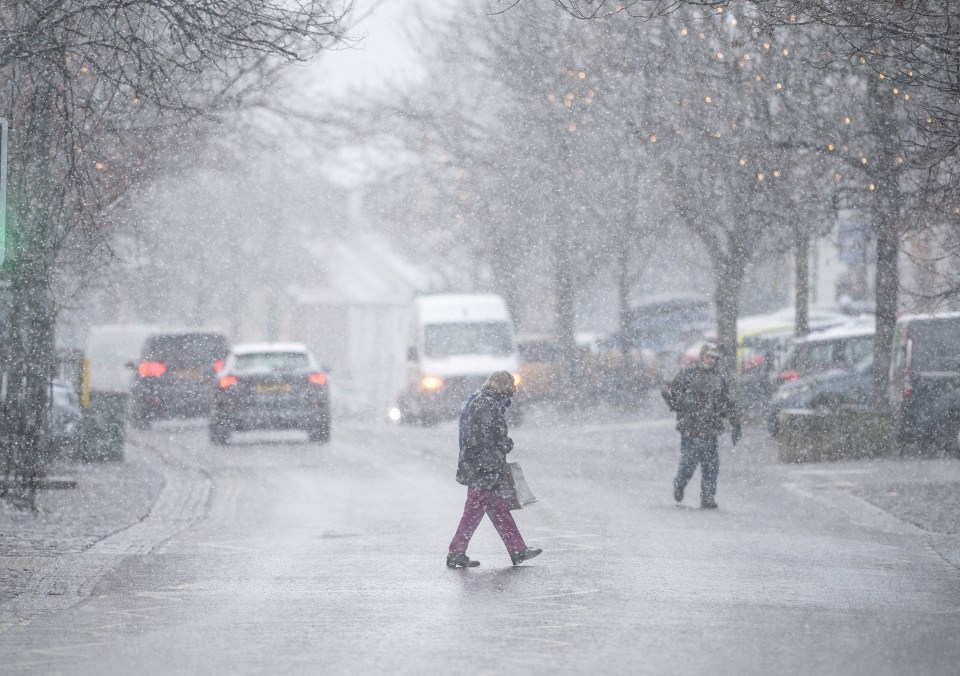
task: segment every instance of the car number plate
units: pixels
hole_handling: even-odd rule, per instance
[[[268,394],[284,394],[292,392],[292,385],[288,384],[261,384],[256,387],[257,393]]]
[[[202,377],[203,373],[202,369],[182,369],[174,371],[175,377],[180,378],[198,378]]]

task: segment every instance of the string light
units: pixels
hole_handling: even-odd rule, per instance
[[[741,159],[739,160],[739,164],[741,167],[745,166],[746,162],[746,160],[745,159]]]
[[[743,57],[743,58],[745,61],[749,61],[751,59],[751,55],[749,53],[745,53]]]
[[[95,168],[102,171],[103,170],[105,166],[103,163],[99,162],[95,163]]]
[[[851,119],[849,116],[844,118],[844,123],[848,125],[851,124]]]
[[[731,17],[730,21],[731,25],[736,26],[737,26],[738,23],[736,18],[732,17]]]
[[[868,164],[868,159],[865,157],[861,157],[861,163],[864,165]]]
[[[719,60],[723,60],[724,56],[722,52],[717,52],[716,57]]]
[[[578,78],[581,80],[585,79],[585,75],[586,76],[584,71],[580,71],[578,74]]]
[[[832,144],[828,144],[827,149],[828,147],[828,151],[832,152],[834,149],[834,145]]]
[[[770,43],[766,42],[763,44],[763,48],[768,50],[769,48],[770,50]]]
[[[892,89],[892,93],[895,95],[898,95],[899,93],[899,89],[895,87],[895,88]]]
[[[655,143],[657,142],[657,138],[656,134],[652,134],[651,136],[650,134],[649,141],[651,143]]]
[[[577,127],[576,123],[571,123],[569,126],[569,131],[571,132],[575,132],[577,128]]]
[[[902,164],[905,162],[905,158],[902,156],[898,156],[897,158],[897,162],[898,164]]]
[[[789,56],[789,50],[785,48],[782,52],[784,56]]]
[[[783,89],[783,85],[781,82],[777,82],[776,85],[776,89],[780,90]]]
[[[564,74],[569,77],[573,77],[575,73],[574,72],[572,69],[567,69],[566,73]]]
[[[556,97],[555,94],[552,93],[548,95],[548,101],[552,103],[556,101]]]
[[[874,183],[870,183],[869,185],[869,189],[870,191],[874,191],[876,187]]]
[[[682,36],[686,36],[688,33],[688,29],[685,27],[681,29],[680,33]]]
[[[756,81],[758,82],[762,81],[762,79],[760,75],[756,75],[755,78]]]
[[[712,97],[710,96],[706,96],[705,98],[705,102],[708,104],[712,103]]]
[[[714,135],[716,138],[720,138],[721,137],[721,133],[719,130],[715,132]]]
[[[904,96],[904,100],[906,101],[910,100],[910,98],[909,94],[905,94]]]
[[[879,74],[879,79],[885,79],[885,75],[882,73]]]
[[[756,176],[757,180],[760,182],[761,182],[765,180],[765,177],[763,173],[758,173]]]
[[[782,173],[778,170],[774,170],[773,172],[773,176],[776,178],[779,178],[781,174]]]
[[[842,178],[842,176],[840,173],[836,173],[834,176],[834,178],[836,182],[840,182]]]

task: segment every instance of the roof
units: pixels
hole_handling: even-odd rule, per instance
[[[436,275],[423,267],[415,265],[405,260],[382,238],[370,235],[358,235],[348,240],[336,238],[317,239],[306,245],[320,273],[308,286],[291,286],[286,291],[299,303],[309,305],[395,305],[406,306],[416,293],[436,287],[439,281]]]
[[[248,343],[236,345],[232,347],[231,352],[235,354],[242,354],[272,352],[309,352],[308,348],[302,343],[288,342],[265,342],[261,343]]]
[[[833,340],[840,340],[850,338],[872,336],[875,334],[875,327],[874,323],[858,322],[846,324],[811,333],[805,336],[796,339],[795,342],[823,342]]]
[[[912,314],[904,315],[898,318],[898,322],[915,321],[925,321],[941,319],[955,319],[960,318],[960,312],[943,312],[945,313],[922,314]]]
[[[461,321],[467,322],[474,321],[488,321],[492,320],[509,321],[510,316],[504,299],[498,294],[432,294],[418,296],[415,300],[418,310],[421,323]]]

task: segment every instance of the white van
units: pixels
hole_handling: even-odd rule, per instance
[[[147,338],[158,330],[157,326],[150,324],[120,324],[91,326],[87,337],[84,354],[89,365],[88,388],[96,392],[129,393],[136,372],[129,368],[130,363],[139,362],[142,347]]]
[[[432,424],[446,418],[455,418],[465,400],[494,371],[507,370],[518,380],[519,360],[512,320],[503,297],[493,294],[435,294],[417,297],[413,305],[408,338],[407,359],[407,384],[399,399],[398,407],[391,412],[392,418],[411,423]]]

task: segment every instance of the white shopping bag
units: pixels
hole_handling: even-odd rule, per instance
[[[521,468],[519,462],[512,462],[507,465],[505,473],[505,483],[508,489],[507,496],[511,503],[511,510],[520,509],[535,503],[537,499],[530,488],[525,479]]]

